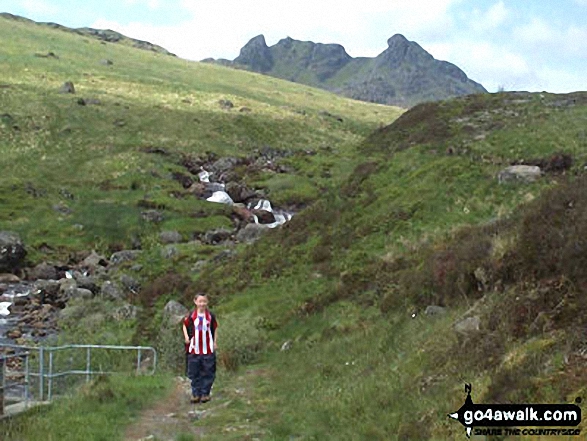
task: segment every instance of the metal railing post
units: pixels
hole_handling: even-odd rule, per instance
[[[29,392],[30,394],[29,387],[29,383],[30,379],[29,374],[29,353],[27,352],[25,356],[25,409],[28,408],[29,400]]]
[[[89,347],[87,347],[86,360],[86,382],[89,382],[91,374],[90,375],[91,369],[90,371],[91,361],[91,348]]]
[[[44,348],[41,346],[39,349],[39,401],[43,401],[44,397]]]
[[[139,346],[138,350],[137,361],[137,375],[140,374],[141,360],[141,350]]]
[[[52,397],[52,393],[53,371],[53,351],[49,351],[49,362],[48,383],[48,401],[51,401]]]
[[[0,357],[0,415],[4,415],[4,389],[5,391],[4,373],[5,360],[1,355]]]

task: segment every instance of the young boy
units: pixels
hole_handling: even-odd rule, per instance
[[[184,319],[183,327],[183,331],[187,354],[187,365],[188,376],[191,381],[192,394],[191,403],[197,403],[201,402],[204,403],[210,401],[210,390],[215,379],[216,365],[216,357],[215,352],[217,347],[216,334],[217,322],[214,314],[209,311],[207,297],[204,293],[200,293],[195,296],[194,301],[197,308]]]

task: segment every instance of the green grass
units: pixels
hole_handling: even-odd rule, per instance
[[[169,196],[171,191],[181,191],[179,184],[169,178],[169,173],[182,170],[178,163],[182,154],[196,155],[211,151],[218,155],[244,157],[265,146],[293,152],[316,151],[317,155],[295,164],[295,174],[307,184],[302,192],[291,191],[280,199],[284,202],[305,203],[316,199],[325,179],[311,170],[333,156],[322,147],[336,146],[342,158],[353,158],[355,144],[379,123],[389,122],[399,115],[399,109],[347,100],[324,92],[259,75],[179,59],[115,44],[106,44],[65,32],[1,18],[0,34],[6,43],[0,53],[0,77],[5,88],[0,89],[2,169],[10,171],[0,178],[1,199],[0,228],[13,228],[35,247],[40,236],[50,247],[76,249],[99,248],[103,250],[113,245],[130,246],[129,238],[133,236],[152,236],[165,226],[178,228],[185,234],[228,225],[223,217],[198,220],[190,232],[187,216],[197,209],[213,211],[192,197],[180,200]],[[141,223],[139,202],[144,199],[163,208],[170,223],[156,228]],[[323,110],[343,115],[345,123],[332,122],[318,115]],[[74,81],[76,95],[57,93],[63,81]],[[143,153],[146,147],[164,148],[171,155],[163,156]],[[348,166],[336,160],[329,173],[340,176]],[[82,106],[77,104],[78,98],[97,98],[101,104]],[[67,205],[72,215],[59,215],[52,207],[61,203]],[[223,110],[217,102],[228,98],[236,105],[232,111]],[[37,58],[35,53],[54,52],[60,59]],[[114,62],[113,66],[102,66],[99,61],[106,58]],[[73,200],[64,199],[62,189],[73,195]],[[239,112],[240,107],[249,107],[250,113]],[[32,250],[32,259],[42,259]]]
[[[81,439],[97,441],[102,440],[121,440],[124,429],[138,414],[139,410],[161,398],[170,390],[171,382],[169,378],[161,376],[145,377],[105,376],[97,379],[81,388],[80,392],[74,395],[57,399],[50,405],[34,408],[19,417],[3,421],[1,425],[4,440],[9,441],[17,440],[30,441],[41,439],[52,441],[63,440],[77,441]]]
[[[0,228],[21,232],[34,262],[90,248],[109,251],[130,245],[133,234],[143,240],[140,304],[143,308],[137,327],[101,322],[97,337],[146,343],[175,341],[174,329],[163,329],[160,309],[172,297],[189,305],[195,289],[208,291],[226,339],[219,352],[222,371],[218,388],[231,403],[204,422],[213,439],[385,439],[461,440],[462,428],[445,416],[462,405],[464,381],[472,383],[475,402],[567,402],[586,393],[582,364],[584,295],[585,187],[583,169],[587,159],[585,95],[488,94],[417,106],[386,127],[400,113],[397,109],[347,100],[313,89],[246,72],[195,63],[81,38],[58,31],[3,20],[0,35],[7,42],[0,55],[0,75],[9,87],[0,89],[1,127],[0,165],[9,172],[0,178]],[[179,244],[174,258],[163,258],[157,236],[161,230],[178,230],[186,239],[214,228],[232,226],[228,208],[172,194],[183,189],[170,175],[181,170],[181,155],[247,156],[266,145],[293,153],[279,161],[292,173],[244,172],[248,185],[264,189],[275,203],[308,205],[282,228],[270,231],[252,246],[236,246],[236,255],[193,272],[194,263],[216,257],[220,249],[195,242]],[[553,154],[568,154],[574,164],[562,173],[548,172],[534,184],[498,183],[498,171],[515,162],[551,162]],[[468,311],[481,319],[482,332],[458,336],[452,326]],[[165,218],[160,225],[143,222],[140,215],[146,208],[158,208]],[[259,388],[245,399],[230,389],[248,380]],[[73,80],[79,91],[75,97],[55,92],[64,80]],[[422,313],[429,304],[446,306],[446,316],[429,318]],[[100,106],[78,106],[79,96],[101,98]],[[32,54],[52,50],[60,60],[38,59]],[[230,112],[219,108],[218,99],[230,99],[236,106]],[[143,147],[165,148],[169,155],[147,154]],[[344,117],[342,123],[320,114],[322,110]],[[60,213],[52,206],[65,203],[72,213]],[[76,335],[75,325],[65,329],[65,340]],[[99,66],[100,58],[113,58],[114,66]],[[93,316],[108,313],[107,306],[92,309]],[[237,112],[240,105],[252,109],[251,113]],[[292,350],[279,351],[288,340]],[[55,251],[41,251],[43,242]]]

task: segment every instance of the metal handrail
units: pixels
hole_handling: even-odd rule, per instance
[[[1,343],[0,348],[3,347],[25,351],[26,355],[26,374],[27,389],[26,400],[28,400],[28,383],[29,377],[39,377],[39,400],[42,401],[45,397],[45,380],[47,380],[47,400],[51,401],[53,393],[53,379],[70,375],[85,375],[87,383],[91,378],[92,374],[114,374],[119,372],[113,371],[91,370],[91,364],[92,359],[91,354],[91,349],[122,350],[137,350],[136,371],[137,375],[141,373],[141,367],[142,355],[146,352],[150,352],[153,358],[151,370],[144,373],[151,375],[155,374],[157,363],[157,352],[153,347],[143,346],[127,346],[105,345],[83,344],[72,344],[53,347],[35,347]],[[55,352],[61,351],[68,349],[86,349],[86,370],[73,369],[54,372],[53,356]],[[28,356],[31,351],[38,351],[39,363],[39,372],[31,372],[29,368],[29,363]],[[48,352],[48,371],[45,371],[45,356]],[[13,357],[19,354],[13,354],[11,355],[2,357]]]
[[[25,405],[25,409],[28,408],[29,380],[29,366],[28,361],[29,352],[22,352],[11,354],[4,354],[0,355],[0,417],[4,416],[5,404],[5,393],[8,388],[6,379],[7,377],[5,370],[6,365],[6,361],[13,359],[24,359],[24,371],[20,372],[13,372],[11,373],[24,374],[24,387]]]

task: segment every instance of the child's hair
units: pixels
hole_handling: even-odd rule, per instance
[[[196,301],[198,297],[206,297],[207,299],[207,294],[204,292],[197,292],[199,293],[195,293],[197,294],[195,295],[193,300]]]

